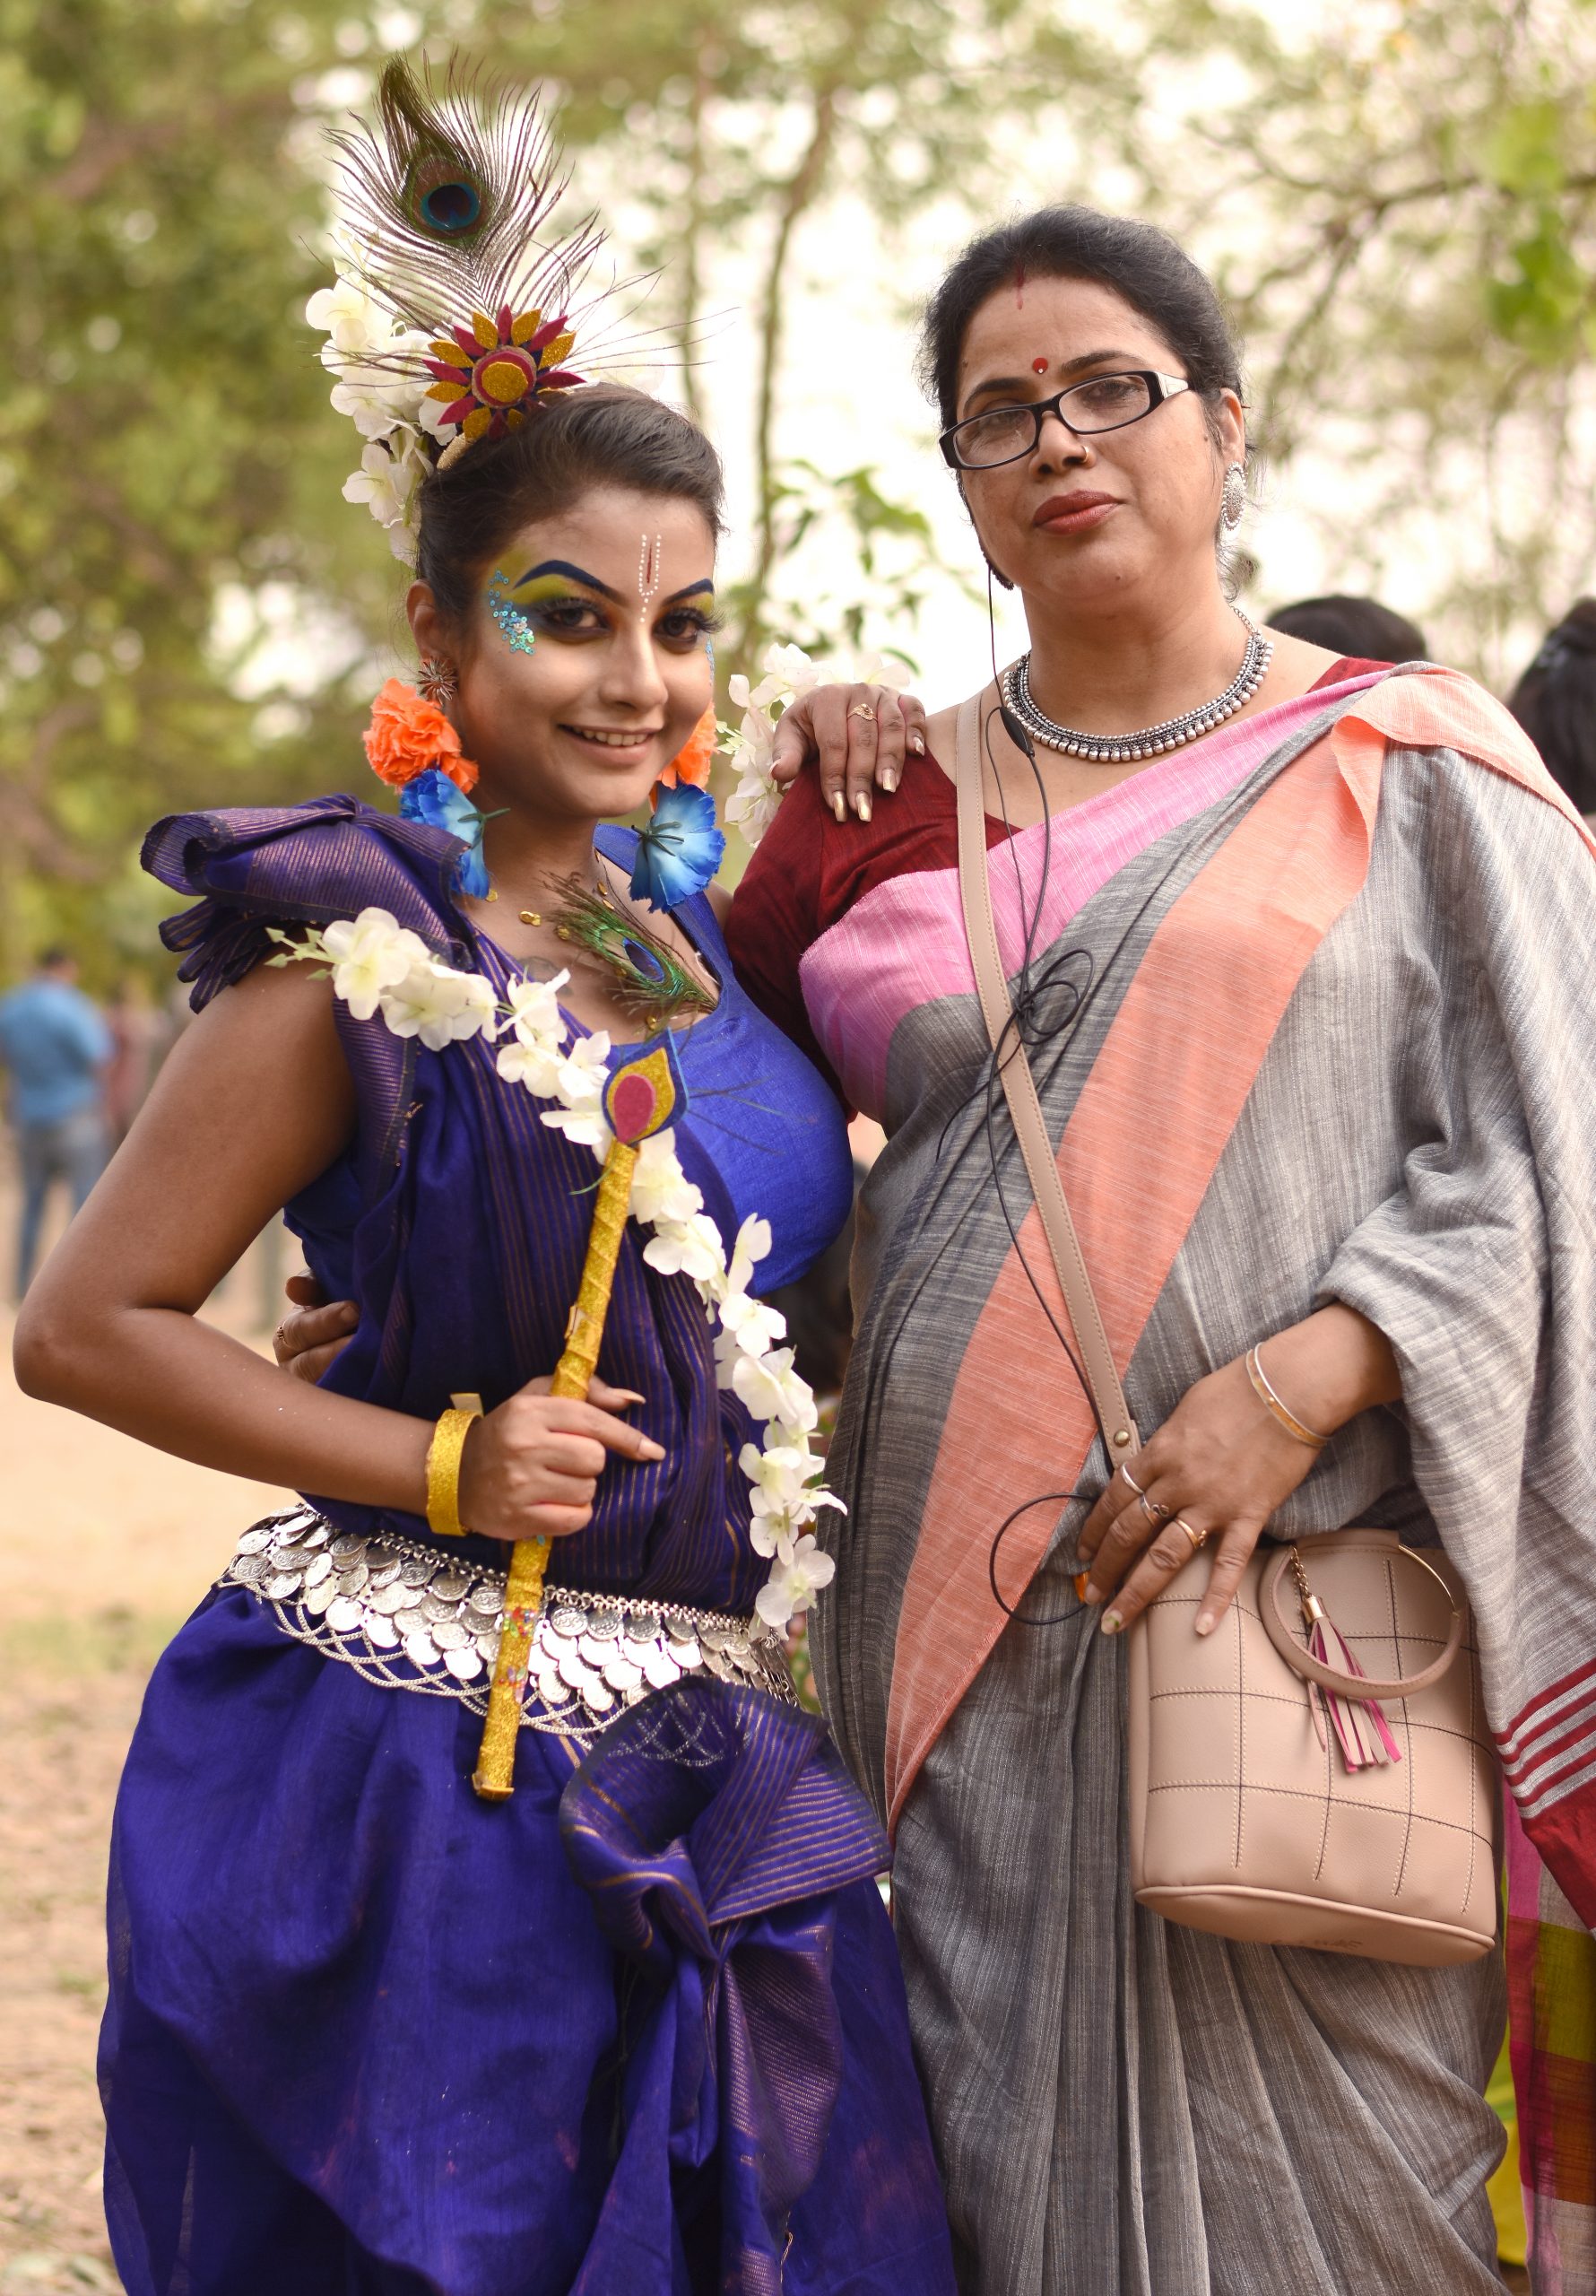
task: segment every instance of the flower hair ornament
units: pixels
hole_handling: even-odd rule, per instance
[[[434,702],[391,677],[377,695],[362,744],[373,772],[399,793],[401,817],[443,830],[465,845],[455,868],[455,885],[468,897],[486,900],[491,891],[481,849],[486,818],[469,798],[478,777],[478,767],[461,753],[460,735]]]
[[[352,418],[366,442],[360,469],[344,484],[345,499],[366,503],[401,559],[413,563],[419,487],[434,467],[446,467],[480,439],[498,439],[535,415],[551,396],[587,380],[624,346],[594,335],[592,320],[611,290],[579,303],[582,285],[605,236],[591,216],[561,237],[541,237],[568,184],[535,91],[515,91],[449,65],[440,82],[395,58],[381,74],[374,125],[357,125],[332,138],[339,154],[334,285],[311,297],[306,318],[328,335],[321,359],[336,378],[332,404]],[[580,372],[569,363],[579,333],[587,338]]]

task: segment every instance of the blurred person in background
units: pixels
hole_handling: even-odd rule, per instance
[[[173,1031],[165,1013],[152,997],[144,975],[131,971],[124,977],[105,1016],[114,1048],[104,1078],[104,1108],[111,1148],[119,1146],[146,1098]]]
[[[1513,691],[1507,705],[1540,752],[1550,774],[1589,822],[1596,822],[1596,597],[1581,598],[1548,636]]]
[[[32,1276],[50,1190],[58,1180],[69,1188],[74,1212],[81,1207],[103,1170],[108,1150],[102,1100],[103,1076],[113,1052],[112,1038],[95,1004],[77,987],[78,960],[64,947],[45,952],[31,979],[0,1000],[0,1058],[9,1073],[9,1109],[20,1167],[21,1199],[14,1282],[17,1300],[25,1294]]]
[[[1428,659],[1425,636],[1412,622],[1370,598],[1333,593],[1281,607],[1269,617],[1266,627],[1324,648],[1336,655],[1390,664]]]

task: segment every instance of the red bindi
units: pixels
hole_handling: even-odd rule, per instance
[[[1041,356],[1032,361],[1034,372],[1038,375],[1043,375],[1047,371],[1048,361]]]

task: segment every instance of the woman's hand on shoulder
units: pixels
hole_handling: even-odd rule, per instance
[[[473,1533],[507,1541],[572,1535],[588,1523],[610,1453],[636,1463],[658,1462],[667,1456],[659,1444],[618,1415],[645,1398],[594,1378],[585,1401],[551,1396],[549,1378],[540,1378],[472,1424],[462,1453],[458,1500],[460,1518]]]
[[[771,769],[773,778],[783,789],[792,783],[810,757],[818,758],[822,798],[840,823],[851,811],[864,822],[871,820],[874,791],[895,792],[901,778],[906,754],[924,755],[926,712],[918,699],[880,684],[822,684],[788,708],[774,731]]]

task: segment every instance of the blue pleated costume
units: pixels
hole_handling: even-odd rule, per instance
[[[511,1801],[483,1804],[470,1786],[481,1722],[456,1700],[381,1686],[288,1636],[253,1593],[235,1586],[211,1594],[167,1650],[152,1682],[117,1801],[110,1886],[111,1988],[101,2047],[112,2245],[129,2296],[949,2296],[954,2280],[890,1931],[874,1883],[887,1848],[819,1721],[749,1688],[697,1676],[635,1706],[591,1747],[524,1729]],[[358,1092],[357,1137],[288,1213],[328,1294],[358,1301],[360,1327],[325,1383],[343,1393],[431,1420],[463,1389],[493,1405],[556,1362],[584,1255],[596,1169],[474,1040],[434,1055],[337,1006],[338,1024]],[[551,1582],[747,1613],[768,1566],[751,1551],[741,1446],[758,1432],[716,1378],[710,1328],[692,1283],[649,1268],[628,1227],[600,1371],[648,1399],[632,1417],[665,1448],[663,1464],[612,1463],[589,1526],[554,1546]],[[452,839],[338,796],[294,809],[184,815],[151,832],[146,865],[201,901],[166,928],[200,1004],[267,954],[267,924],[325,923],[379,904],[452,961],[505,981],[511,970],[451,902]],[[759,1274],[772,1288],[802,1272],[846,1216],[851,1172],[839,1113],[818,1075],[736,988],[712,912],[700,898],[676,913],[720,980],[718,1007],[678,1039],[691,1104],[675,1146],[727,1244],[750,1210],[770,1219],[776,1244]],[[341,1527],[431,1540],[421,1519],[317,1500]],[[504,1549],[473,1539],[466,1551],[502,1564]],[[600,838],[625,864],[629,831]]]

